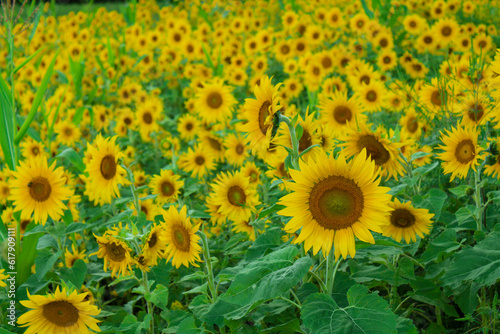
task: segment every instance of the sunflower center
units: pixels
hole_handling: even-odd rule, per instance
[[[360,84],[365,83],[365,84],[369,84],[371,80],[369,76],[367,75],[363,75],[362,77],[361,75],[359,82],[360,80]]]
[[[222,150],[222,146],[221,146],[220,142],[213,138],[212,137],[208,137],[208,140],[210,145],[213,149],[217,151],[221,151]]]
[[[475,122],[478,122],[482,118],[484,114],[484,110],[481,104],[475,104],[469,108],[468,113],[469,118]]]
[[[261,106],[259,110],[259,125],[260,129],[263,134],[266,134],[267,130],[269,126],[268,124],[265,124],[266,118],[270,115],[269,110],[270,105],[271,107],[271,101],[267,100],[261,105]]]
[[[186,130],[191,131],[193,128],[194,127],[192,123],[187,123],[186,126]]]
[[[365,148],[369,157],[374,161],[375,161],[376,165],[382,165],[388,161],[390,157],[389,151],[372,135],[365,135],[361,136],[357,142],[357,145],[360,151]]]
[[[312,142],[310,133],[306,130],[304,128],[303,133],[301,138],[299,141],[299,151],[301,152],[303,151],[312,145]]]
[[[57,326],[62,327],[69,327],[74,325],[78,321],[79,317],[79,311],[74,305],[69,302],[63,301],[56,301],[47,304],[43,306],[43,317],[49,321]]]
[[[460,142],[457,146],[455,150],[455,156],[458,161],[463,164],[464,164],[468,163],[474,159],[475,155],[475,148],[473,142],[469,139],[465,139]]]
[[[155,246],[157,242],[157,237],[156,233],[153,233],[148,242],[148,246],[151,248]]]
[[[323,228],[331,230],[337,230],[346,228],[354,224],[362,214],[364,203],[364,197],[361,190],[354,181],[342,176],[331,175],[315,184],[309,196],[309,207],[313,217]]]
[[[221,106],[223,101],[221,95],[217,92],[213,92],[209,94],[206,101],[209,107],[213,109],[217,109]]]
[[[281,48],[281,53],[285,55],[289,53],[290,51],[290,47],[287,45],[283,45]]]
[[[113,178],[116,174],[116,165],[115,160],[113,155],[107,155],[102,159],[100,168],[101,172],[101,176],[102,175],[104,179],[109,180]]]
[[[24,219],[26,220],[22,220],[20,226],[21,224],[21,231],[25,231],[27,227],[31,221],[32,220],[30,220]]]
[[[246,199],[246,196],[244,191],[241,187],[237,186],[232,186],[231,188],[230,186],[228,193],[227,192],[227,197],[230,203],[235,206],[240,206],[245,203]]]
[[[244,149],[243,145],[239,144],[236,146],[236,150],[237,154],[241,155],[242,153],[243,155]]]
[[[161,189],[162,195],[166,196],[170,196],[174,193],[175,189],[175,187],[168,181],[164,181],[161,185]]]
[[[373,90],[369,91],[366,95],[366,99],[371,102],[373,102],[377,100],[377,93],[374,91]]]
[[[34,178],[33,178],[30,185],[27,186],[31,189],[29,191],[31,198],[38,202],[44,202],[50,197],[52,190],[51,186],[48,180],[44,177],[39,176]]]
[[[148,208],[146,206],[142,205],[141,206],[141,212],[145,213],[147,216],[148,212]]]
[[[346,124],[346,122],[351,120],[352,116],[352,112],[351,112],[350,108],[349,108],[345,106],[337,106],[334,110],[333,115],[336,121],[341,124]]]
[[[70,128],[65,128],[64,132],[66,136],[71,136],[72,134],[72,129]]]
[[[117,262],[122,262],[125,258],[126,251],[121,245],[114,242],[110,242],[112,243],[106,244],[106,253],[112,261]]]
[[[254,171],[252,171],[249,175],[250,178],[252,182],[255,182],[257,180],[258,176],[258,174]]]
[[[415,224],[415,218],[413,214],[406,209],[401,208],[397,208],[399,209],[394,210],[391,214],[390,220],[392,225],[397,227],[400,228],[408,228]]]
[[[144,112],[143,119],[146,124],[151,124],[153,122],[153,118],[150,112],[146,112],[145,114]]]
[[[418,122],[416,118],[412,116],[413,117],[409,117],[409,118],[407,121],[407,128],[410,133],[415,133],[418,129]]]
[[[433,92],[431,96],[431,101],[434,105],[439,106],[441,106],[442,103],[440,94],[438,90],[437,90]]]
[[[173,229],[173,237],[172,239],[177,249],[178,249],[185,252],[189,251],[190,241],[190,236],[188,231],[184,228],[182,226],[176,225]]]
[[[195,159],[195,163],[200,166],[202,166],[205,162],[205,158],[202,156],[197,156]]]
[[[125,118],[124,119],[124,123],[127,125],[131,125],[132,123],[132,122],[131,118],[127,117]]]
[[[331,67],[333,64],[333,63],[331,59],[332,58],[327,57],[323,57],[321,62],[322,66],[326,69]]]
[[[33,149],[32,147],[32,152],[34,155],[38,155],[39,153],[40,152],[38,147],[34,147]]]
[[[452,29],[450,27],[446,26],[441,29],[441,34],[446,37],[450,36],[452,32]]]

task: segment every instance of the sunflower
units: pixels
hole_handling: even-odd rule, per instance
[[[23,141],[20,145],[22,156],[28,159],[40,156],[44,157],[46,155],[45,150],[45,149],[42,143],[32,140],[25,140],[27,141]]]
[[[149,221],[154,221],[155,216],[160,214],[160,209],[153,201],[153,199],[144,199],[146,200],[141,199],[139,202],[140,212],[142,212],[146,215],[146,219]],[[130,203],[129,204],[131,208],[133,208],[134,212],[133,215],[137,215],[137,212],[134,204]]]
[[[24,217],[29,217],[34,211],[34,221],[38,224],[46,224],[49,215],[53,220],[57,220],[63,215],[63,211],[66,207],[63,201],[67,200],[72,194],[71,190],[64,186],[63,168],[55,168],[56,164],[54,160],[51,166],[48,166],[47,161],[44,157],[38,156],[38,157],[30,159],[28,163],[21,161],[17,171],[12,171],[11,174],[14,179],[10,179],[11,195],[8,200],[14,201],[15,211],[20,211]]]
[[[493,177],[500,178],[500,155],[491,155],[488,160],[489,164],[485,165],[485,168],[484,173]],[[495,145],[499,145],[496,142]]]
[[[80,129],[72,123],[67,120],[66,121],[62,121],[58,123],[55,127],[55,131],[58,135],[57,138],[59,143],[69,146],[73,146],[75,142],[81,138]]]
[[[230,87],[223,84],[222,80],[213,80],[212,82],[204,84],[203,88],[199,89],[196,95],[195,104],[196,111],[200,118],[208,123],[223,122],[231,116],[232,108],[237,103],[231,92]]]
[[[444,46],[452,42],[456,38],[459,33],[459,25],[454,19],[450,18],[443,18],[438,21],[433,27],[432,29],[437,37],[437,41],[443,43],[440,45]]]
[[[97,254],[98,258],[104,258],[104,271],[107,271],[108,267],[112,271],[111,276],[115,277],[117,275],[127,276],[132,269],[133,260],[131,257],[131,248],[124,242],[110,234],[112,233],[116,233],[107,231],[103,236],[99,237],[94,234],[99,245],[99,250],[96,252],[89,255],[92,256]]]
[[[419,117],[414,108],[407,108],[404,115],[400,120],[399,123],[401,126],[403,131],[410,137],[414,139],[420,138],[422,131],[422,122]]]
[[[240,220],[233,222],[233,226],[232,231],[236,233],[238,233],[242,232],[248,234],[248,236],[251,241],[255,241],[255,235],[254,228],[251,224],[250,226],[250,221],[246,220]]]
[[[124,154],[119,149],[115,142],[117,137],[104,138],[99,134],[96,138],[93,145],[87,143],[87,152],[91,157],[89,161],[86,165],[86,171],[89,176],[86,180],[86,189],[85,193],[94,204],[102,205],[106,203],[111,203],[113,198],[119,197],[118,185],[123,185],[127,182],[125,178],[126,170],[118,164],[118,159],[122,158]]]
[[[471,126],[469,127],[477,126],[483,124],[490,119],[492,109],[489,105],[489,100],[487,96],[483,94],[475,95],[477,94],[469,94],[462,104],[459,108],[459,110],[462,115],[462,124],[465,126]]]
[[[438,147],[446,152],[438,154],[439,158],[444,161],[443,164],[444,173],[447,174],[451,173],[451,181],[457,176],[462,179],[466,177],[470,168],[476,171],[476,167],[480,158],[484,158],[480,154],[483,150],[477,143],[479,132],[478,128],[468,128],[459,126],[456,128],[452,128],[452,131],[446,130],[446,134],[442,133],[441,139],[444,145]]]
[[[161,117],[161,110],[154,101],[149,100],[145,103],[141,104],[137,107],[136,116],[136,125],[140,132],[142,140],[149,140],[151,133],[160,131],[160,127],[157,121],[159,121]]]
[[[343,152],[335,159],[323,152],[307,164],[300,161],[300,171],[292,170],[290,172],[295,183],[288,182],[287,186],[294,191],[280,199],[279,203],[287,207],[277,213],[293,218],[284,226],[287,233],[293,233],[301,229],[299,237],[293,243],[305,242],[304,247],[307,252],[312,246],[314,255],[321,249],[326,258],[334,244],[336,261],[342,253],[343,259],[350,255],[354,257],[356,252],[354,236],[365,242],[374,243],[370,230],[380,233],[382,225],[386,224],[386,218],[390,210],[389,204],[390,200],[389,188],[379,186],[380,180],[377,173],[375,163],[367,157],[365,149],[356,157],[347,163]]]
[[[182,265],[189,267],[189,264],[198,267],[195,261],[201,262],[200,256],[201,248],[199,244],[200,238],[196,233],[199,229],[199,224],[193,226],[188,216],[187,218],[187,207],[183,206],[179,212],[174,206],[170,206],[168,210],[163,215],[165,222],[164,231],[165,229],[165,238],[167,246],[165,253],[165,257],[169,260],[172,259],[172,265],[178,268]]]
[[[194,116],[189,114],[186,114],[179,118],[177,122],[177,129],[179,133],[180,138],[186,140],[190,140],[194,138],[196,136],[200,126],[200,122],[197,117]]]
[[[29,300],[19,301],[23,306],[32,309],[19,317],[18,322],[22,327],[28,327],[25,334],[38,333],[46,334],[53,333],[89,333],[88,327],[97,332],[101,332],[97,324],[99,320],[92,318],[100,313],[100,309],[93,305],[88,301],[84,300],[88,293],[79,294],[75,289],[69,296],[65,287],[61,292],[58,286],[55,293],[44,296],[36,295],[30,295],[28,290],[28,296]]]
[[[265,148],[269,147],[273,127],[272,123],[274,119],[274,114],[282,107],[279,105],[278,92],[280,84],[273,86],[269,77],[265,76],[260,79],[260,85],[255,85],[254,92],[256,99],[245,99],[245,113],[244,115],[248,122],[241,127],[242,131],[249,133],[250,147],[255,151],[263,147]]]
[[[167,203],[171,203],[176,201],[180,192],[180,190],[184,185],[184,181],[180,180],[180,175],[175,175],[172,171],[168,170],[162,170],[159,175],[154,176],[150,182],[149,185],[153,195],[157,195],[156,202],[162,204]]]
[[[325,96],[321,97],[319,107],[321,114],[321,119],[323,123],[331,127],[336,133],[343,133],[351,122],[355,123],[362,120],[363,124],[366,117],[362,113],[364,109],[358,99],[354,97],[347,99],[347,91],[338,91],[329,96]]]
[[[151,266],[156,265],[159,257],[163,256],[164,252],[166,248],[166,241],[165,232],[163,226],[154,224],[151,229],[151,230],[144,243],[142,249],[142,253],[147,260],[147,263]]]
[[[5,181],[0,181],[0,205],[6,205],[8,199],[10,195],[10,189],[9,184]]]
[[[201,140],[201,145],[205,151],[209,152],[217,161],[223,162],[225,157],[225,150],[222,138],[208,131],[203,131],[199,134],[200,142]]]
[[[68,268],[72,268],[74,264],[75,261],[79,259],[83,260],[84,262],[88,262],[88,260],[84,249],[81,253],[75,246],[75,244],[72,244],[71,251],[68,249],[66,249],[65,256],[66,267]]]
[[[245,163],[245,165],[241,168],[240,172],[245,176],[248,177],[251,185],[255,185],[255,186],[259,184],[261,172],[254,162],[250,161],[249,161]]]
[[[212,185],[214,194],[214,204],[220,205],[219,211],[233,221],[242,220],[248,220],[250,217],[252,212],[259,203],[258,196],[255,188],[250,186],[249,179],[241,174],[241,172],[235,173],[228,172],[219,174],[215,184]]]
[[[227,161],[236,166],[241,166],[245,161],[247,157],[247,138],[242,138],[236,134],[228,134],[224,141],[224,145],[226,148],[225,153]]]
[[[385,87],[382,83],[378,81],[373,80],[368,84],[363,84],[355,89],[357,94],[355,94],[364,107],[366,111],[371,112],[380,110],[383,105],[384,96],[388,95]]]
[[[389,206],[392,208],[389,219],[389,224],[382,227],[383,235],[394,239],[399,243],[403,237],[408,244],[411,241],[416,241],[416,234],[422,238],[423,238],[425,234],[429,233],[430,226],[432,223],[431,219],[434,215],[429,213],[427,209],[414,209],[410,202],[402,203],[395,197],[394,202],[390,202]]]
[[[179,159],[178,163],[180,168],[187,172],[191,172],[193,177],[202,178],[216,167],[215,159],[212,153],[205,151],[201,145],[197,145],[193,148],[189,148],[187,152],[182,155]]]
[[[381,176],[393,177],[397,180],[399,175],[403,175],[403,170],[402,159],[399,154],[399,149],[403,144],[394,143],[387,139],[382,137],[382,129],[380,128],[374,132],[370,131],[365,125],[361,125],[359,129],[351,128],[344,137],[345,144],[340,145],[345,148],[345,155],[348,157],[359,154],[366,150],[367,155],[374,161],[376,166],[380,167],[380,172]]]

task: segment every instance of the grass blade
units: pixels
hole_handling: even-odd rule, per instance
[[[15,170],[16,161],[14,139],[13,109],[11,98],[10,91],[7,84],[4,80],[0,74],[0,108],[1,106],[0,115],[0,142],[4,155],[7,164],[11,170]]]
[[[27,118],[16,136],[14,141],[16,145],[19,144],[22,139],[26,133],[30,125],[33,120],[40,105],[42,101],[44,95],[48,87],[49,81],[53,73],[53,69],[59,52],[56,52],[49,66],[35,97],[35,98]]]
[[[25,60],[24,62],[15,68],[14,73],[16,73],[21,69],[34,58],[46,47],[44,46],[43,46],[39,49]]]

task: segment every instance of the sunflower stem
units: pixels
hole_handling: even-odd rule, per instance
[[[336,274],[338,270],[341,261],[340,257],[334,266],[335,261],[335,257],[333,247],[329,254],[327,258],[327,273],[326,282],[327,292],[326,290],[327,295],[331,296],[332,292]]]
[[[208,279],[208,284],[211,294],[211,298],[213,304],[217,299],[217,291],[214,282],[213,269],[210,257],[210,252],[207,238],[204,232],[200,232],[200,236],[202,241],[203,247],[203,255],[206,266]]]
[[[299,170],[300,170],[299,163],[299,141],[297,137],[295,129],[290,119],[284,115],[280,114],[279,118],[280,122],[284,122],[288,127],[292,144],[292,149],[291,164],[294,169]]]
[[[150,301],[146,300],[147,306],[147,311],[149,315],[151,315],[150,329],[150,333],[154,334],[154,315],[153,310],[154,306],[152,305]],[[142,281],[144,287],[145,293],[145,294],[149,295],[150,293],[149,285],[148,280],[148,275],[146,271],[142,270],[141,269],[143,278]]]
[[[313,277],[316,279],[320,286],[320,290],[324,292],[328,291],[327,290],[326,286],[322,279],[314,272],[309,270],[308,273]]]

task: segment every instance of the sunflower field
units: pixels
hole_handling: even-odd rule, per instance
[[[286,0],[176,1],[134,0],[118,5],[119,12],[91,3],[61,16],[56,2],[3,0],[1,5],[0,48],[0,334],[17,333],[183,333],[343,333],[387,334],[392,333],[500,333],[500,48],[500,1],[479,0]]]

